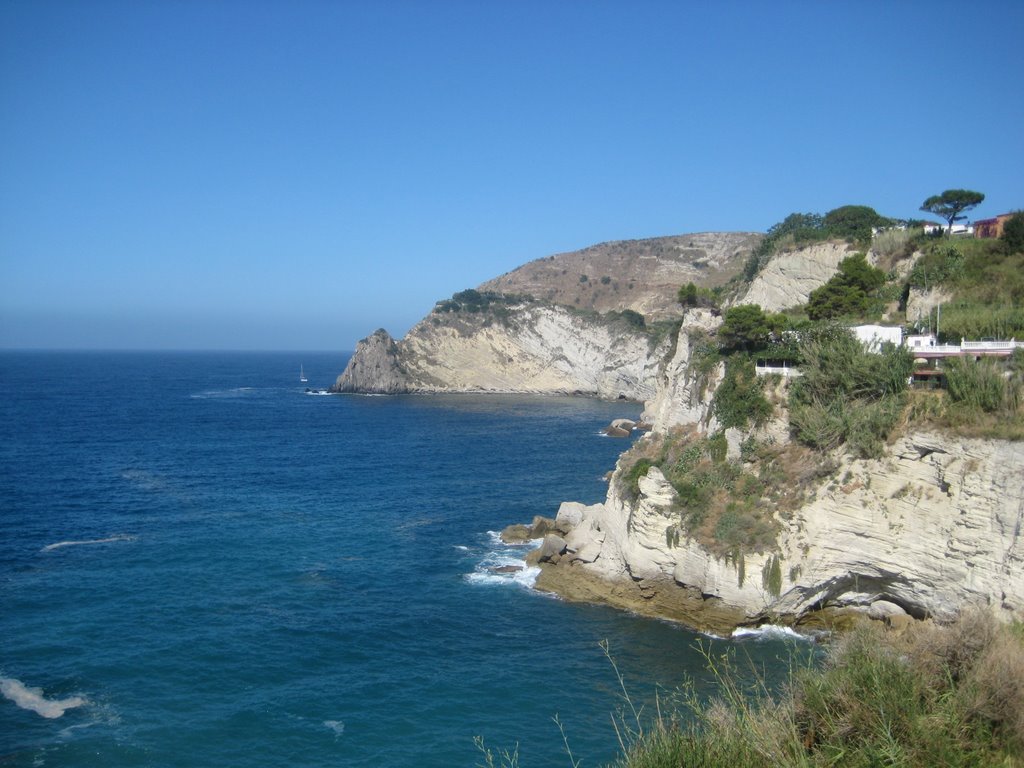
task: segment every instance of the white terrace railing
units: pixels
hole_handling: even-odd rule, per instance
[[[953,355],[958,355],[963,351],[960,345],[943,344],[924,347],[914,347],[908,348],[910,352],[916,355],[926,355],[927,353]]]
[[[970,341],[962,340],[960,348],[964,350],[1011,350],[1017,348],[1024,348],[1024,342],[1019,342],[1014,339],[1007,341]]]

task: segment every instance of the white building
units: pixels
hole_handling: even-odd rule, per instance
[[[851,330],[855,336],[865,347],[868,351],[879,352],[883,344],[888,342],[900,347],[903,343],[902,328],[897,326],[868,325],[853,326]]]

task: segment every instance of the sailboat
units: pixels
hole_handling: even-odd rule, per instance
[[[302,365],[300,363],[300,382],[305,384],[308,380],[304,373],[304,370]]]

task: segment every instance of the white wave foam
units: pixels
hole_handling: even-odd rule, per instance
[[[518,564],[523,565],[522,570],[508,573],[496,573],[488,569],[479,569],[474,572],[465,577],[470,583],[486,585],[503,586],[511,585],[528,589],[533,588],[541,571],[539,567],[526,567],[521,560]]]
[[[0,693],[21,708],[35,712],[45,718],[52,719],[61,717],[69,709],[79,707],[89,703],[85,698],[77,696],[70,697],[63,699],[45,699],[41,688],[28,688],[19,680],[12,678],[0,678]]]
[[[734,639],[748,638],[770,640],[794,639],[804,641],[811,641],[811,638],[796,632],[790,627],[774,625],[764,625],[754,628],[738,628],[734,630],[731,636]]]
[[[500,532],[488,530],[487,534],[490,546],[500,548],[519,548],[526,547],[537,548],[543,543],[543,539],[532,539],[520,542],[506,542],[501,539]]]
[[[113,537],[91,540],[76,540],[59,542],[45,546],[39,551],[43,552],[47,552],[70,546],[75,546],[110,543],[121,541],[134,541],[137,537],[129,535],[118,535]]]
[[[345,725],[343,721],[335,720],[325,720],[322,724],[334,733],[336,739],[344,733]]]
[[[470,549],[466,546],[462,545],[456,545],[453,547],[457,550],[462,551],[467,551]]]

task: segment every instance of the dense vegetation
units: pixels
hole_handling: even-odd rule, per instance
[[[907,349],[888,344],[878,353],[868,352],[854,336],[843,329],[833,328],[805,339],[802,345],[802,376],[792,382],[789,394],[790,423],[793,436],[803,444],[823,451],[845,445],[853,455],[876,458],[882,454],[885,441],[901,416],[905,402],[904,395],[912,368],[912,358]]]
[[[871,207],[858,205],[847,205],[833,210],[824,215],[813,213],[792,213],[782,221],[772,226],[765,237],[749,258],[745,268],[745,277],[749,282],[772,255],[780,251],[833,239],[843,240],[866,247],[870,245],[873,229],[893,225],[894,220],[880,215]]]
[[[848,317],[857,318],[865,316],[868,312],[872,295],[886,283],[885,273],[867,263],[865,253],[859,252],[841,261],[838,272],[822,286],[810,293],[806,311],[810,320],[824,320]]]
[[[1024,339],[1024,250],[1010,248],[1005,241],[965,239],[933,239],[918,243],[923,253],[906,278],[909,287],[925,290],[940,288],[952,296],[952,300],[943,304],[939,332],[940,338],[958,343],[961,338],[976,339],[987,337]],[[909,322],[916,322],[919,318],[907,318]]]

